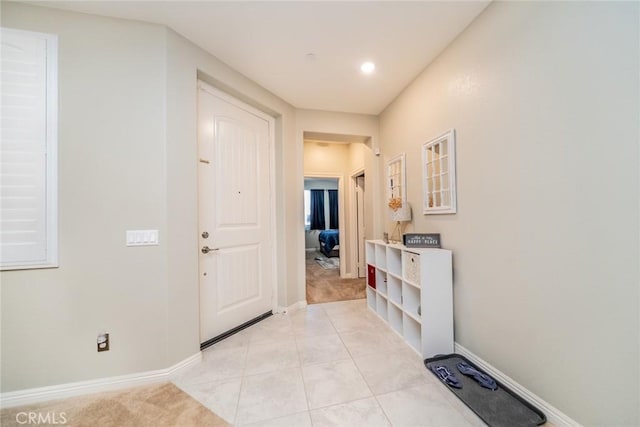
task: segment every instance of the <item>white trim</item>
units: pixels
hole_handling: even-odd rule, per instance
[[[456,152],[456,132],[453,128],[435,138],[426,142],[422,146],[422,174],[423,214],[455,214],[457,210],[456,181],[456,162],[455,158]],[[429,198],[427,180],[427,150],[431,147],[444,141],[447,141],[448,147],[447,161],[448,165],[450,201],[448,205],[437,207],[429,207]]]
[[[557,427],[582,427],[579,423],[568,416],[503,373],[458,343],[454,343],[454,352],[465,357],[492,376],[497,380],[510,388],[519,395],[540,409],[546,415],[548,422]]]
[[[47,262],[50,267],[59,267],[58,254],[59,250],[58,241],[58,172],[59,168],[58,161],[58,68],[58,35],[51,35],[47,40],[47,146],[47,173],[46,177],[47,211]]]
[[[58,35],[10,28],[0,27],[3,38],[10,34],[25,37],[41,39],[45,41],[45,94],[46,98],[45,103],[45,146],[43,151],[45,158],[45,178],[44,199],[45,221],[45,259],[32,259],[6,263],[0,258],[0,271],[51,268],[59,268],[58,252],[58,134]]]
[[[350,255],[351,260],[351,264],[353,268],[351,272],[351,278],[358,278],[359,271],[357,254],[359,250],[359,245],[357,228],[358,224],[357,217],[357,207],[355,181],[359,176],[364,175],[366,181],[366,171],[364,167],[355,170],[351,173],[349,183],[350,215],[349,222],[349,239],[353,248]],[[364,266],[365,276],[366,278],[366,266]]]
[[[105,392],[168,381],[201,361],[203,355],[199,352],[166,369],[157,370],[127,375],[64,384],[2,393],[0,395],[0,407],[5,408],[33,404],[51,400],[60,399],[101,392]]]
[[[392,164],[399,162],[400,164],[400,169],[401,191],[400,198],[404,203],[407,199],[407,189],[406,168],[405,153],[403,152],[390,159],[386,165],[386,186],[387,200],[390,200],[392,197],[392,189],[389,174],[389,170]]]
[[[262,111],[262,114],[266,117],[269,124],[269,146],[270,156],[269,160],[270,164],[269,166],[270,170],[269,174],[270,186],[270,206],[271,214],[270,219],[273,239],[271,243],[271,262],[273,267],[272,276],[272,308],[278,308],[278,277],[277,258],[279,242],[279,234],[277,231],[277,210],[276,201],[277,197],[276,158],[276,118]]]
[[[305,300],[301,300],[287,307],[281,306],[278,307],[278,313],[286,314],[290,314],[294,312],[302,309],[306,307],[307,305],[307,301]]]

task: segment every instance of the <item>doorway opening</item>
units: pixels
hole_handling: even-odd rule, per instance
[[[361,299],[366,297],[364,279],[351,277],[345,274],[345,264],[346,254],[343,248],[347,246],[341,237],[347,235],[343,227],[338,214],[338,200],[343,200],[341,180],[337,178],[327,177],[305,177],[304,197],[305,201],[305,251],[306,295],[307,303],[311,304],[345,300]]]
[[[309,304],[366,298],[364,275],[360,275],[359,239],[364,239],[364,198],[363,200],[365,161],[368,138],[342,135],[314,134],[312,139],[305,131],[304,146],[305,254],[305,283],[306,299]],[[358,222],[358,197],[360,197],[360,221]],[[355,188],[356,182],[360,184],[360,191]]]

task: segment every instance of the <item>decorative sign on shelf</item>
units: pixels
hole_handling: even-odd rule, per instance
[[[439,233],[407,233],[403,235],[403,242],[406,247],[421,248],[441,248],[441,241]]]

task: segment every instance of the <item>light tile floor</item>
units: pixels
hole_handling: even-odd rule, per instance
[[[236,426],[273,426],[294,427],[345,426],[352,427],[403,426],[412,427],[485,426],[482,422],[424,367],[421,357],[416,353],[380,319],[367,308],[365,299],[312,305],[293,313],[273,316],[203,351],[203,361],[175,380],[175,384],[228,422]]]

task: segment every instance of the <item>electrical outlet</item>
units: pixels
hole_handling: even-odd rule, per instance
[[[103,333],[98,335],[97,342],[97,350],[98,352],[109,351],[109,334],[107,333]]]

